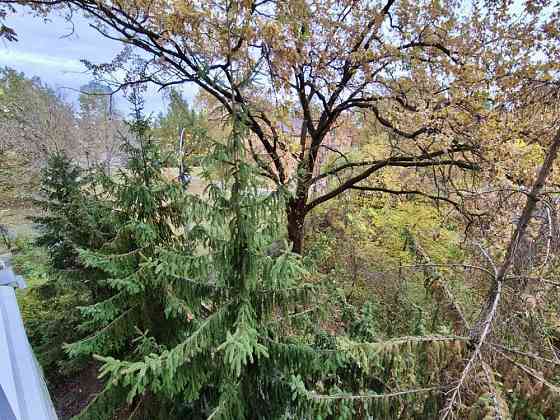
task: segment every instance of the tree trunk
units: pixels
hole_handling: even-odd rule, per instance
[[[292,242],[293,246],[292,251],[296,253],[301,254],[303,250],[304,234],[304,223],[306,214],[305,207],[305,199],[297,198],[290,201],[287,208],[287,217],[288,239]]]

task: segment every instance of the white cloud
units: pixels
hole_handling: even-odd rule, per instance
[[[46,66],[62,71],[67,71],[80,72],[85,70],[83,64],[76,60],[53,56],[25,52],[14,50],[0,50],[0,63],[10,66],[14,66],[18,64],[23,65],[28,65],[37,66],[37,69]]]

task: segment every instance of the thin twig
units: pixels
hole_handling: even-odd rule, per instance
[[[560,394],[560,387],[557,386],[551,383],[541,376],[533,369],[516,361],[508,356],[504,353],[498,350],[499,353],[506,359],[514,365],[535,379],[539,382],[546,386],[553,391],[558,394]]]
[[[488,342],[487,344],[493,347],[502,351],[511,353],[541,361],[553,364],[560,366],[560,361],[555,361],[538,355],[534,353],[526,352],[522,351],[518,349],[507,347],[497,343]]]

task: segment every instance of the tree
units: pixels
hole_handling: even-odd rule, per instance
[[[103,198],[103,192],[106,176],[98,170],[86,171],[81,168],[62,151],[49,156],[47,164],[41,171],[42,178],[39,198],[33,200],[33,204],[41,210],[41,214],[29,218],[37,225],[38,234],[34,241],[36,245],[46,248],[53,282],[61,283],[59,289],[87,295],[87,299],[97,299],[107,295],[108,289],[99,282],[99,270],[85,268],[79,257],[79,249],[86,247],[90,249],[98,249],[114,238],[115,230],[112,209]]]
[[[80,368],[87,358],[69,359],[64,351],[64,344],[83,338],[84,334],[78,327],[81,320],[80,307],[107,297],[112,292],[103,285],[100,270],[86,268],[79,259],[78,250],[82,247],[97,249],[114,237],[114,228],[110,210],[98,195],[99,186],[87,171],[83,170],[62,151],[49,154],[46,165],[41,171],[41,185],[38,198],[32,204],[42,211],[40,215],[29,218],[37,225],[37,234],[33,241],[34,247],[22,246],[14,260],[15,264],[23,263],[23,275],[30,279],[40,276],[46,280],[39,286],[33,287],[20,302],[31,343],[49,381],[56,381]],[[46,261],[41,263],[44,252]]]
[[[282,333],[288,322],[276,316],[297,308],[298,299],[306,290],[301,284],[302,267],[297,256],[285,250],[272,258],[264,252],[280,235],[282,194],[271,193],[263,197],[258,191],[262,183],[244,157],[242,141],[243,125],[240,119],[234,121],[232,134],[225,144],[217,143],[215,152],[205,158],[204,176],[210,181],[207,199],[187,195],[179,184],[166,182],[162,174],[163,166],[155,143],[146,136],[146,124],[138,119],[133,128],[139,137],[139,148],[131,148],[128,169],[110,191],[120,212],[117,217],[118,234],[114,241],[101,251],[83,251],[82,256],[88,265],[102,269],[108,273],[107,283],[116,291],[112,297],[85,309],[93,336],[69,346],[72,355],[96,353],[103,363],[102,376],[109,376],[106,390],[96,398],[80,418],[102,418],[126,402],[134,402],[134,412],[169,418],[198,418],[209,415],[224,418],[251,418],[256,411],[276,417],[285,410],[289,390],[282,381],[283,365],[276,349],[285,338]],[[213,181],[214,165],[225,168],[224,179]],[[279,373],[270,376],[271,367]]]
[[[475,2],[467,7],[453,0],[439,2],[355,1],[331,2],[299,1],[210,1],[147,6],[141,1],[129,0],[118,4],[85,0],[28,2],[36,7],[61,5],[80,10],[96,20],[103,35],[138,48],[151,55],[127,81],[149,80],[163,86],[192,83],[209,93],[231,114],[230,91],[247,114],[248,125],[261,148],[252,147],[253,157],[276,186],[290,187],[293,193],[287,209],[289,236],[297,253],[302,251],[304,218],[316,206],[369,179],[373,174],[401,167],[478,169],[474,158],[481,152],[479,133],[493,111],[507,108],[510,98],[507,94],[516,92],[522,80],[528,78],[543,80],[553,77],[554,59],[558,54],[557,32],[553,29],[558,16],[550,10],[552,2],[528,2],[524,10],[510,10],[508,0],[484,5]],[[359,110],[368,110],[391,136],[384,154],[365,160],[350,160],[325,171],[318,167],[318,155],[327,145],[324,141],[343,115]],[[310,196],[310,187],[325,178],[342,178],[340,184],[317,196]],[[541,57],[531,48],[539,44]],[[248,84],[246,75],[258,73]],[[513,31],[520,36],[506,36]]]
[[[45,163],[49,153],[68,151],[74,151],[75,137],[73,137],[75,120],[71,106],[38,78],[29,79],[23,74],[9,68],[2,68],[0,72],[0,126],[4,134],[0,142],[0,154],[10,152],[25,156],[33,168],[37,169]]]
[[[40,226],[40,233],[36,239],[37,245],[47,247],[50,258],[50,264],[56,269],[62,269],[74,266],[78,254],[74,240],[76,235],[69,235],[70,231],[75,234],[75,223],[78,216],[76,202],[83,184],[81,178],[81,171],[62,151],[49,156],[46,167],[42,171],[42,181],[41,190],[42,200],[38,200],[34,203],[43,210],[44,215],[31,219]]]
[[[6,10],[0,10],[0,22],[0,38],[4,38],[8,41],[17,41],[17,35],[15,31],[11,28],[5,25],[3,22],[6,18],[7,12],[6,14]],[[8,7],[7,10],[11,12],[14,11],[13,7]]]
[[[156,134],[162,143],[162,147],[169,152],[176,153],[180,133],[184,130],[186,135],[184,152],[187,156],[192,154],[199,155],[209,150],[209,142],[205,115],[192,107],[183,97],[180,92],[172,88],[169,93],[169,102],[166,112],[160,114],[156,122]]]

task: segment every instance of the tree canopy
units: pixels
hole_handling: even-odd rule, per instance
[[[301,251],[303,221],[310,210],[351,187],[368,182],[372,174],[398,167],[452,167],[471,170],[478,168],[476,163],[497,138],[492,128],[503,109],[524,105],[511,96],[530,85],[546,85],[554,80],[558,59],[557,11],[552,1],[532,2],[514,6],[511,1],[463,3],[455,0],[410,2],[406,1],[203,1],[199,2],[163,1],[148,3],[132,0],[117,3],[81,0],[55,1],[45,0],[28,3],[40,10],[56,7],[80,10],[96,21],[98,30],[104,35],[147,53],[140,66],[134,55],[134,70],[124,82],[150,81],[164,87],[191,82],[213,97],[231,114],[231,96],[244,107],[257,147],[253,147],[253,157],[274,183],[291,187],[295,194],[288,208],[290,237],[297,251]],[[323,149],[330,150],[325,138],[346,113],[366,110],[391,136],[383,153],[361,159],[346,161],[327,171],[320,169],[318,158]],[[339,184],[310,197],[311,187],[325,178],[340,179]],[[107,68],[112,69],[126,61],[126,50]],[[501,123],[501,129],[517,130]]]

